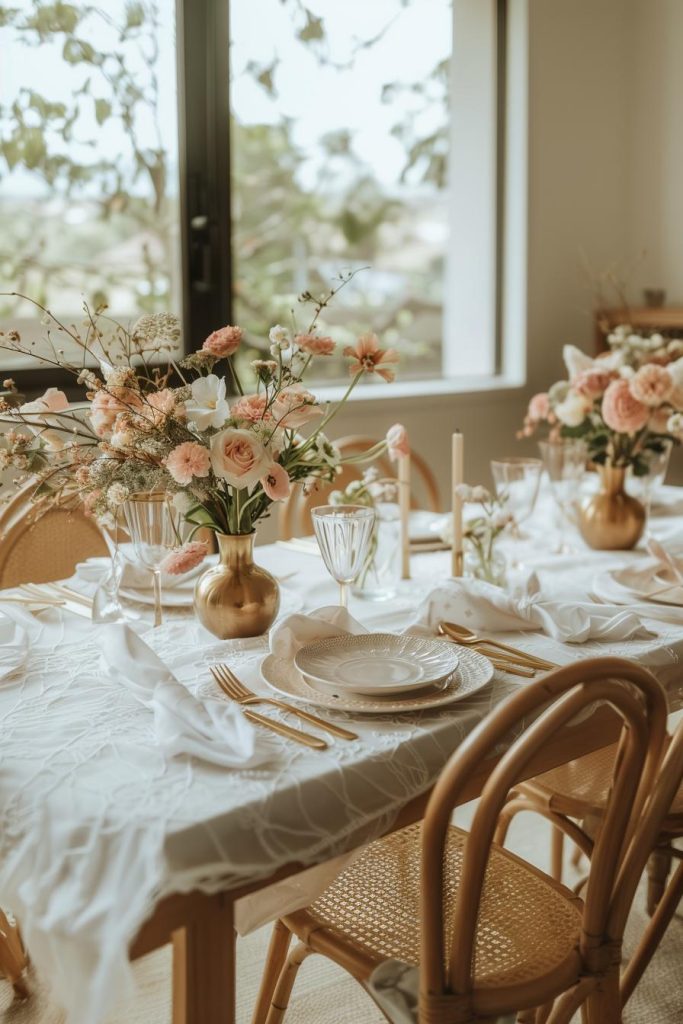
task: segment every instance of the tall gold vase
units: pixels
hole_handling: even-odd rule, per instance
[[[585,541],[594,549],[609,550],[615,549],[624,550],[633,548],[642,535],[646,517],[645,509],[641,502],[626,493],[624,485],[626,471],[625,467],[616,467],[608,463],[603,466],[598,466],[601,482],[601,489],[597,493],[585,499],[580,508],[578,520],[580,531]]]
[[[222,639],[244,638],[262,635],[270,627],[279,610],[280,594],[278,583],[268,571],[256,565],[253,560],[254,533],[246,535],[217,535],[219,550],[219,563],[205,571],[195,584],[194,605],[199,620],[211,633]]]

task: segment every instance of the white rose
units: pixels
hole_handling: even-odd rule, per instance
[[[577,427],[584,421],[589,408],[583,396],[570,392],[564,400],[555,407],[554,412],[560,422],[569,427]]]
[[[290,347],[290,342],[288,329],[280,325],[276,325],[269,331],[269,339],[272,346],[277,350],[284,351]]]

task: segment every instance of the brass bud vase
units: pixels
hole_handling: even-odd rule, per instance
[[[194,604],[197,616],[204,627],[221,639],[247,638],[264,634],[273,622],[279,610],[280,594],[278,583],[268,571],[254,564],[253,553],[255,533],[245,535],[217,535],[219,550],[219,563],[205,571],[197,581],[194,592]]]
[[[626,471],[624,467],[616,467],[608,463],[603,466],[598,466],[601,482],[601,488],[599,492],[585,499],[579,511],[578,523],[581,534],[590,547],[601,550],[626,550],[634,547],[642,535],[646,517],[645,509],[641,502],[625,492],[624,483]]]

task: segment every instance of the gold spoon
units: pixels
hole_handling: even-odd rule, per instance
[[[519,660],[526,665],[544,669],[551,669],[559,666],[555,663],[550,662],[491,639],[480,636],[466,627],[453,623],[443,621],[439,623],[439,630],[444,632],[460,643],[466,646],[473,646],[484,645],[496,648],[503,651]]]

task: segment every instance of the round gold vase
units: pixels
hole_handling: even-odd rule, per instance
[[[633,548],[642,535],[646,517],[645,509],[641,502],[626,493],[624,488],[625,468],[608,465],[598,466],[601,482],[601,488],[599,492],[585,499],[580,508],[578,521],[581,534],[591,548],[603,550],[624,550]]]
[[[254,564],[253,553],[255,533],[247,535],[217,535],[219,550],[219,564],[205,571],[195,584],[194,605],[199,620],[211,633],[222,639],[246,638],[261,635],[267,631],[278,613],[280,602],[279,586],[274,577],[264,569]]]

